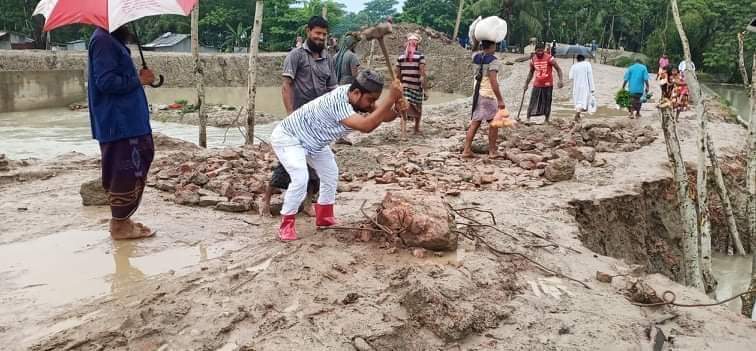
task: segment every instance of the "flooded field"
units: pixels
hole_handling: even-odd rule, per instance
[[[13,159],[35,158],[50,159],[60,154],[73,151],[93,156],[99,152],[99,147],[91,137],[89,116],[87,112],[71,111],[65,108],[58,108],[10,113],[0,113],[0,152]],[[264,87],[258,89],[257,110],[280,116],[285,115],[281,102],[280,87]],[[148,88],[147,93],[150,102],[154,104],[170,104],[177,100],[193,100],[194,90],[190,88],[162,88],[158,89]],[[243,105],[246,98],[246,88],[207,88],[207,101],[211,104]],[[198,127],[184,124],[152,121],[153,130],[172,137],[197,143]],[[208,127],[208,147],[220,147],[244,144],[244,138],[236,128],[229,129]],[[459,95],[431,92],[428,104],[436,104],[460,98]],[[256,126],[255,132],[260,139],[267,140],[275,124]]]
[[[741,85],[721,84],[706,84],[705,87],[710,89],[710,90],[728,101],[741,118],[745,120],[749,120],[751,115],[750,98],[747,90],[745,90]]]
[[[96,141],[92,140],[90,126],[89,116],[87,112],[71,111],[65,108],[51,109],[0,114],[0,152],[13,159],[33,158],[50,159],[60,154],[73,151],[91,155],[99,154],[99,147]],[[196,143],[198,131],[196,126],[173,123],[166,123],[153,121],[152,125],[154,132],[160,132],[169,136]],[[232,129],[227,132],[225,128],[208,127],[208,147],[218,147],[238,145],[244,143],[244,139],[237,129]],[[262,139],[267,140],[274,125],[261,125],[256,128],[256,135]]]

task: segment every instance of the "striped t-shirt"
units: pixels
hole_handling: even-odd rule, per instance
[[[402,54],[398,59],[399,74],[400,74],[402,83],[405,87],[417,90],[422,89],[421,84],[420,65],[425,65],[425,57],[420,51],[416,51],[413,56],[411,61],[407,60],[406,54]]]
[[[290,135],[298,139],[304,148],[310,152],[318,152],[339,138],[352,131],[340,122],[356,113],[348,99],[349,84],[339,87],[328,93],[319,97],[296,110],[288,117],[281,122],[283,129]]]

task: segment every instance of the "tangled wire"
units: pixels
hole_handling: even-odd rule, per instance
[[[647,303],[639,303],[632,300],[626,297],[627,300],[633,305],[641,307],[655,307],[667,305],[675,306],[680,307],[708,307],[720,305],[724,304],[742,296],[756,293],[756,290],[747,291],[724,300],[715,303],[703,304],[684,304],[676,303],[676,294],[668,289],[662,294],[662,298],[663,302],[653,303],[645,304]]]

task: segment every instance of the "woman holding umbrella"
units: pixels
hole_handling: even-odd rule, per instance
[[[126,45],[133,37],[126,26],[127,23],[145,16],[167,13],[188,15],[197,0],[185,0],[159,1],[155,0],[123,1],[76,1],[43,0],[38,5],[34,13],[45,15],[44,31],[48,31],[67,24],[80,23],[90,24],[97,27],[90,40],[88,70],[88,97],[92,134],[99,143],[101,152],[102,180],[103,186],[107,192],[111,209],[110,234],[114,240],[135,239],[151,236],[156,232],[141,223],[132,221],[131,217],[139,207],[150,166],[154,156],[154,150],[148,105],[143,86],[155,83],[155,74],[145,66],[143,58],[143,67],[138,73],[134,67],[130,51]]]

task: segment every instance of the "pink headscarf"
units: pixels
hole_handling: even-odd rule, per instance
[[[412,62],[420,40],[419,36],[415,34],[410,34],[407,39],[405,53],[405,57],[407,61],[408,62]]]
[[[666,68],[669,64],[669,61],[666,55],[663,55],[659,60],[659,68],[662,69]]]

